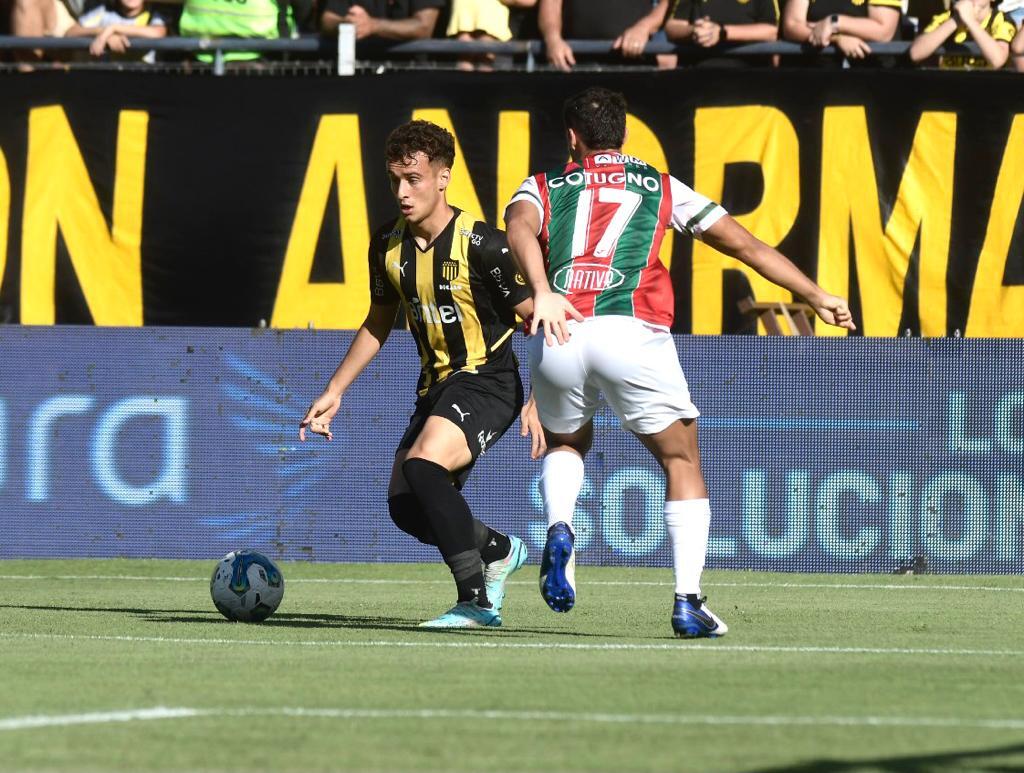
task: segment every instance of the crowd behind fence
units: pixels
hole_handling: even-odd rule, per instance
[[[787,66],[825,68],[927,66],[962,69],[1024,69],[1024,0],[939,0],[762,0],[389,0],[127,0],[0,0],[0,58],[16,62],[22,70],[50,60],[76,67],[88,61],[122,65],[193,60],[220,72],[250,62],[266,67],[280,61],[337,62],[337,72],[347,75],[364,67],[397,66],[453,67],[461,70],[638,68]]]

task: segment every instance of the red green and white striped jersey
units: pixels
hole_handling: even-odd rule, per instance
[[[618,153],[597,153],[554,171],[537,174],[526,179],[511,200],[532,202],[542,218],[539,235],[551,288],[567,297],[584,316],[620,315],[633,316],[656,326],[670,327],[674,314],[674,298],[670,275],[657,256],[667,227],[671,226],[697,238],[726,213],[723,208],[668,174],[659,172],[638,158]]]

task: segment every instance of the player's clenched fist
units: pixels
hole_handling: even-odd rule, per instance
[[[841,297],[829,295],[824,295],[820,300],[812,304],[818,316],[828,324],[844,328],[852,331],[856,329],[847,301]]]

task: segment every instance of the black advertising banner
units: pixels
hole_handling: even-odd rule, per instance
[[[774,71],[684,71],[602,75],[406,73],[356,77],[216,77],[98,72],[11,74],[0,76],[0,318],[29,324],[202,325],[357,328],[368,306],[366,253],[370,231],[395,213],[382,161],[383,141],[392,127],[415,116],[446,125],[456,136],[458,153],[448,200],[499,225],[504,205],[526,175],[562,163],[567,158],[559,108],[567,95],[592,84],[623,91],[630,105],[626,151],[670,172],[723,205],[762,240],[777,246],[827,289],[850,297],[862,335],[919,335],[1024,336],[1024,78],[1010,73]],[[710,334],[753,329],[737,309],[739,299],[789,300],[788,294],[704,245],[677,234],[662,246],[677,289],[675,331]]]

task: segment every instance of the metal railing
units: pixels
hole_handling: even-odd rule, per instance
[[[308,35],[287,39],[171,37],[156,39],[138,39],[136,49],[161,52],[212,55],[214,75],[225,73],[228,54],[236,52],[249,52],[292,55],[335,62],[337,74],[351,75],[359,68],[373,67],[374,63],[403,57],[455,57],[491,54],[520,61],[527,73],[540,69],[545,53],[544,42],[537,40],[498,42],[464,41],[437,39],[410,41],[373,47],[372,56],[358,50],[351,25],[341,25],[337,38],[317,35]],[[702,50],[667,42],[649,42],[643,51],[644,55],[679,54],[686,60],[698,60],[706,56],[761,57],[773,55],[839,57],[842,53],[832,46],[820,49],[790,42],[779,41],[741,44]],[[77,38],[0,36],[0,50],[88,51],[91,38]],[[587,57],[606,57],[615,53],[611,41],[569,40],[569,44],[582,61]],[[871,56],[903,56],[909,48],[910,42],[870,43]],[[981,51],[975,43],[941,47],[936,53],[981,57]]]

